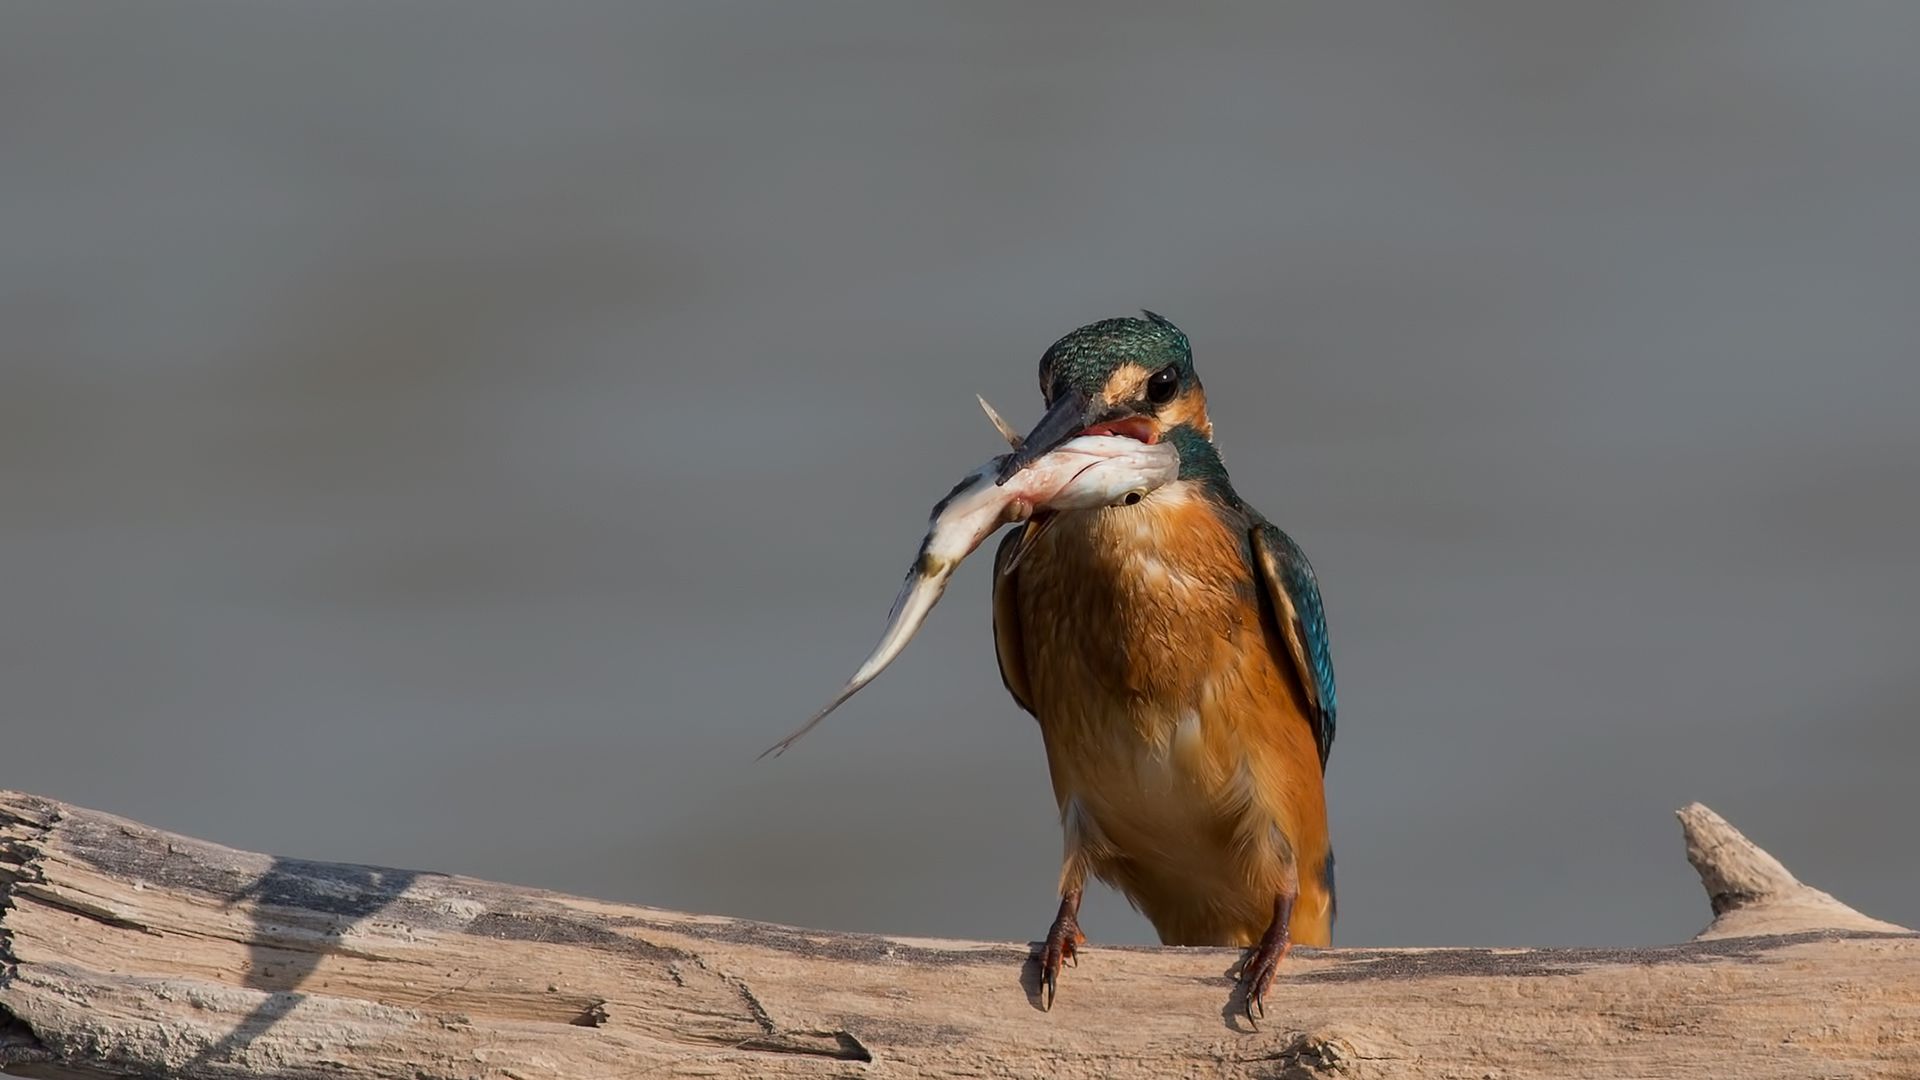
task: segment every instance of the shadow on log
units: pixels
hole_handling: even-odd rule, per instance
[[[586,900],[454,876],[268,857],[221,847],[28,795],[0,792],[0,1064],[9,1075],[87,1080],[111,1077],[550,1078],[845,1076],[1265,1077],[1920,1076],[1920,935],[1864,916],[1805,884],[1702,805],[1680,811],[1687,846],[1717,918],[1691,943],[1632,949],[1296,949],[1281,971],[1262,1030],[1246,1030],[1226,1007],[1238,949],[1086,947],[1071,990],[1051,1013],[1039,1011],[1030,946],[839,934]]]

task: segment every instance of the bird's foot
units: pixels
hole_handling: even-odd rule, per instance
[[[1243,965],[1239,979],[1239,987],[1244,993],[1244,1014],[1249,1024],[1258,1027],[1258,1019],[1265,1016],[1264,1001],[1281,963],[1291,947],[1290,926],[1293,903],[1293,897],[1283,896],[1276,900],[1274,918],[1254,952]]]
[[[1077,923],[1077,912],[1081,893],[1076,889],[1063,897],[1059,911],[1045,939],[1040,957],[1043,1008],[1049,1011],[1057,994],[1057,977],[1064,963],[1071,961],[1077,966],[1077,946],[1087,940]]]

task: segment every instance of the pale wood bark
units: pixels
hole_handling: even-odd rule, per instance
[[[1634,949],[1300,949],[1283,966],[1263,1027],[1250,1031],[1229,999],[1238,950],[1085,947],[1052,1012],[1039,1010],[1029,945],[905,939],[825,932],[606,903],[447,875],[279,858],[240,852],[28,795],[0,793],[0,1062],[13,1074],[44,1077],[614,1078],[687,1076],[1434,1077],[1920,1077],[1920,935],[1868,918],[1803,885],[1703,806],[1681,811],[1688,847],[1719,917],[1695,942]]]

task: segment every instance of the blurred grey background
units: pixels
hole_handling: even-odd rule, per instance
[[[1920,926],[1914,777],[1920,718],[1920,5],[1788,3],[1380,6],[351,3],[112,6],[62,1],[8,5],[0,31],[0,782],[257,851],[460,872],[624,900],[834,928],[1031,940],[1052,918],[1059,840],[1036,729],[1001,690],[988,639],[988,560],[976,559],[898,665],[782,760],[753,760],[835,690],[873,643],[935,499],[998,446],[971,395],[1031,423],[1039,352],[1073,326],[1151,306],[1188,330],[1240,491],[1301,541],[1321,571],[1343,706],[1329,777],[1345,944],[1607,944],[1681,940],[1709,920],[1670,811],[1704,799],[1808,880],[1875,916]],[[1096,942],[1150,942],[1151,928],[1104,889],[1082,919]]]

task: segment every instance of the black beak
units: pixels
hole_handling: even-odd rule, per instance
[[[1003,484],[1024,467],[1070,440],[1095,422],[1091,414],[1091,405],[1086,396],[1076,388],[1069,388],[1057,397],[1017,450],[1007,456],[1000,469],[996,484]]]

